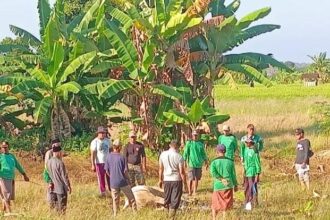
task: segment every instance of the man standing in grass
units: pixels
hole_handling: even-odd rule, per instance
[[[108,130],[101,126],[97,128],[97,136],[91,143],[90,149],[91,151],[91,157],[92,171],[97,173],[98,182],[100,194],[101,197],[104,197],[106,194],[106,182],[107,182],[109,190],[110,190],[110,181],[106,174],[104,167],[105,159],[106,161],[107,156],[111,150],[111,141],[106,137],[107,135],[107,131]]]
[[[10,216],[11,214],[11,207],[10,201],[15,199],[15,185],[14,181],[15,177],[15,167],[23,176],[25,181],[29,181],[29,179],[24,170],[13,154],[9,153],[9,144],[6,140],[1,143],[0,166],[0,195],[4,206],[5,216]]]
[[[178,152],[178,146],[176,141],[171,141],[170,145],[170,149],[161,153],[159,161],[159,186],[161,189],[164,183],[164,194],[165,192],[164,202],[165,208],[169,209],[169,215],[170,219],[174,219],[176,212],[179,207],[181,201],[181,197],[183,192],[183,185],[186,189],[186,183],[184,165],[184,161],[182,157]]]
[[[234,200],[233,196],[235,191],[237,191],[237,187],[238,183],[237,182],[234,162],[232,159],[225,157],[226,149],[225,145],[221,144],[216,146],[216,150],[217,158],[212,161],[210,167],[210,172],[213,179],[213,184],[212,207],[212,212],[213,220],[215,220],[218,212],[223,212],[223,219],[225,219],[225,211],[232,208]]]
[[[206,170],[208,167],[208,160],[204,146],[204,144],[200,141],[199,140],[199,136],[197,131],[193,131],[192,134],[192,140],[187,141],[184,150],[183,157],[186,162],[186,165],[188,162],[188,177],[189,181],[188,188],[188,194],[191,195],[196,195],[198,185],[198,181],[201,179],[202,173],[202,167],[204,162],[206,166]]]
[[[45,157],[45,166],[43,174],[43,178],[44,180],[47,184],[47,191],[46,189],[47,195],[47,200],[51,207],[53,206],[53,200],[55,199],[51,199],[55,196],[53,192],[52,191],[52,181],[49,175],[49,173],[47,169],[47,164],[49,160],[53,157],[53,148],[56,147],[61,147],[61,143],[59,139],[57,138],[51,141],[51,148],[46,152]]]
[[[228,125],[224,125],[222,129],[223,135],[220,135],[218,139],[218,144],[222,144],[226,147],[226,151],[225,156],[226,157],[232,160],[234,160],[235,152],[237,148],[237,141],[236,137],[232,134],[229,126]],[[219,132],[221,132],[220,130]]]
[[[258,194],[257,184],[259,181],[259,176],[261,172],[261,167],[258,152],[257,146],[252,137],[247,138],[243,144],[244,144],[244,149],[242,157],[242,160],[244,168],[244,177],[245,199],[245,209],[249,211],[252,210],[252,202],[255,195],[256,202],[257,204],[258,200],[257,198]]]
[[[303,190],[305,189],[309,190],[310,186],[309,173],[309,154],[311,146],[310,141],[304,137],[304,130],[298,127],[295,131],[296,140],[297,140],[296,152],[295,167],[297,171],[300,183]]]
[[[60,214],[64,214],[66,210],[67,204],[68,194],[70,194],[72,190],[71,186],[65,166],[62,160],[62,156],[63,156],[61,147],[59,146],[53,146],[53,154],[52,158],[49,159],[47,163],[47,171],[48,171],[51,182],[49,184],[49,188],[51,192],[50,195],[51,195],[50,200],[51,198],[51,208],[55,208]]]
[[[135,210],[137,209],[135,200],[134,195],[129,184],[128,172],[127,168],[127,164],[126,160],[124,156],[120,154],[121,148],[121,144],[118,138],[113,143],[113,152],[109,154],[106,160],[105,165],[105,169],[108,176],[110,176],[110,180],[111,180],[110,184],[112,195],[114,216],[116,216],[119,210],[120,196],[121,191],[124,193],[128,200],[130,206]]]
[[[135,132],[131,131],[129,134],[129,142],[124,150],[123,154],[126,159],[128,163],[128,174],[130,179],[130,183],[133,188],[136,184],[137,181],[137,185],[145,185],[145,182],[144,173],[146,173],[146,156],[144,147],[141,143],[136,140],[137,137]]]
[[[246,135],[241,138],[241,143],[240,156],[242,164],[243,162],[243,158],[245,151],[248,147],[247,144],[247,140],[252,140],[251,143],[253,143],[253,147],[257,156],[258,164],[261,164],[260,156],[260,152],[263,150],[264,146],[263,140],[260,135],[255,134],[255,126],[252,124],[248,124],[247,129],[247,135]],[[256,204],[258,204],[258,190],[259,174],[261,173],[258,173],[256,180],[254,184],[253,190],[254,194],[253,193],[255,200]]]

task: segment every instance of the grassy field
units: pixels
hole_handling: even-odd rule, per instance
[[[326,173],[319,173],[316,166],[320,164],[328,165],[329,159],[318,157],[318,153],[329,148],[327,138],[319,134],[315,123],[311,116],[311,110],[316,102],[330,101],[330,85],[324,85],[314,88],[307,88],[300,85],[293,85],[287,86],[279,85],[269,88],[258,86],[254,88],[242,86],[235,90],[222,86],[216,87],[216,102],[219,112],[228,113],[232,116],[228,123],[239,138],[243,135],[247,124],[251,123],[255,124],[258,133],[265,138],[265,149],[262,155],[263,173],[261,178],[260,205],[251,212],[245,212],[242,208],[243,194],[241,186],[239,192],[235,193],[235,208],[227,214],[227,219],[330,219],[330,194],[329,173],[326,168]],[[86,156],[78,155],[71,155],[65,159],[73,185],[73,192],[69,199],[68,208],[65,219],[111,219],[110,199],[98,199],[97,194],[96,177],[89,170],[89,160]],[[42,162],[32,161],[25,157],[20,159],[35,183],[23,183],[19,175],[17,179],[16,199],[14,207],[15,211],[22,214],[18,219],[56,219],[56,215],[50,212],[45,201],[45,187],[41,179],[41,174],[43,167]],[[312,148],[317,152],[311,161],[311,184],[312,190],[308,192],[302,192],[292,169],[294,154],[295,142],[292,130],[297,127],[305,128],[307,137],[311,140]],[[193,205],[178,215],[179,219],[211,219],[209,207],[212,189],[212,183],[208,173],[205,171],[199,190],[199,194],[196,198],[203,208],[198,205]],[[166,219],[166,215],[161,211],[153,209],[144,209],[135,213],[125,209],[116,219]],[[148,185],[153,185],[157,182],[155,174],[157,167],[149,164],[150,173],[147,178]],[[242,169],[240,164],[236,162],[238,179],[242,184]],[[313,190],[317,191],[323,198],[313,198]],[[214,157],[213,149],[209,149],[210,158]]]

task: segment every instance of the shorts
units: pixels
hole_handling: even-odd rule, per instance
[[[144,175],[141,168],[141,165],[136,165],[128,164],[128,174],[130,182],[131,187],[134,187],[136,184],[137,181],[137,185],[145,185],[145,180]]]
[[[193,168],[189,167],[188,170],[188,179],[191,181],[197,179],[195,180],[200,180],[202,175],[202,168]]]
[[[302,168],[302,164],[295,164],[295,167],[298,174],[299,181],[305,182],[309,182],[309,164],[308,166],[307,164],[305,169]]]
[[[4,179],[0,178],[0,193],[1,199],[7,202],[11,200],[14,200],[15,196],[15,187],[14,180],[12,180]]]

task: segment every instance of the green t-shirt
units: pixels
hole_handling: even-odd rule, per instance
[[[255,144],[254,144],[256,151],[258,155],[259,158],[259,152],[263,150],[264,146],[264,143],[262,138],[258,135],[253,135],[252,137],[252,141],[253,140]],[[248,139],[247,135],[246,135],[241,138],[241,143],[240,156],[243,157],[244,151],[246,147],[247,149],[246,143],[245,145],[245,141]]]
[[[235,136],[233,135],[227,135],[229,136],[224,135],[220,135],[218,139],[218,144],[222,144],[225,145],[226,149],[225,157],[229,158],[230,159],[234,160],[235,150],[236,152],[237,146],[237,140]]]
[[[207,156],[205,150],[204,145],[203,143],[199,141],[195,141],[189,140],[188,142],[187,140],[184,150],[183,157],[185,161],[188,161],[188,164],[190,168],[201,168],[203,165],[204,161],[208,160],[207,159]]]
[[[216,191],[231,189],[238,185],[236,176],[235,167],[233,160],[230,159],[225,157],[219,157],[212,161],[212,162],[210,166],[210,172],[213,179],[213,190]],[[221,179],[225,179],[230,183],[226,186],[220,181],[220,177]]]
[[[258,152],[254,148],[250,148],[246,147],[244,151],[243,158],[244,168],[246,177],[252,177],[256,176],[261,173],[261,167],[260,160]]]
[[[24,170],[13,154],[9,153],[7,154],[0,154],[0,178],[6,179],[9,180],[14,180],[15,178],[15,168],[22,174],[26,172]]]

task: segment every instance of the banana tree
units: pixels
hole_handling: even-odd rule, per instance
[[[5,129],[8,132],[13,132],[13,128],[23,129],[25,125],[25,122],[18,117],[29,112],[27,111],[29,110],[20,108],[19,106],[21,102],[18,97],[6,94],[7,93],[0,93],[0,123],[1,127]],[[11,124],[12,126],[9,125]]]
[[[149,146],[155,147],[156,133],[160,133],[161,128],[160,124],[161,120],[155,120],[155,114],[167,103],[173,106],[170,102],[180,100],[181,95],[175,87],[171,86],[172,77],[171,74],[171,67],[167,61],[167,50],[175,41],[185,29],[201,22],[201,17],[197,18],[197,13],[201,11],[201,7],[197,8],[196,4],[191,5],[186,12],[182,12],[182,1],[172,1],[156,0],[154,9],[145,4],[138,8],[131,4],[127,3],[125,11],[119,9],[115,7],[109,7],[109,13],[112,18],[105,20],[105,28],[100,34],[106,36],[114,49],[127,74],[127,78],[134,81],[134,86],[126,96],[126,104],[131,106],[133,111],[137,113],[142,120],[142,131]]]
[[[207,29],[199,36],[190,40],[190,59],[193,64],[195,73],[200,75],[199,87],[202,91],[199,93],[213,97],[213,87],[214,81],[231,72],[237,72],[246,75],[267,86],[272,86],[271,81],[266,78],[262,72],[265,69],[271,66],[291,72],[292,70],[282,63],[274,59],[270,56],[257,53],[227,54],[234,48],[242,44],[247,40],[268,32],[278,29],[280,25],[265,24],[249,26],[254,22],[266,16],[271,12],[271,8],[263,8],[253,12],[245,16],[238,21],[234,14],[239,7],[240,1],[236,0],[227,6],[223,5],[225,1],[213,1],[210,5],[208,14],[204,22],[208,22],[207,19],[222,15],[226,18],[217,26],[211,26]],[[214,99],[212,98],[211,102],[214,107]]]
[[[230,119],[230,116],[226,114],[224,115],[220,114],[216,114],[216,112],[214,108],[210,107],[208,102],[209,102],[208,98],[205,98],[202,102],[198,99],[196,99],[192,105],[186,108],[184,112],[178,111],[173,109],[167,112],[164,112],[163,114],[167,120],[164,122],[168,125],[174,125],[178,124],[189,125],[189,126],[192,130],[196,130],[199,124],[203,121],[209,124],[222,123]]]
[[[69,116],[67,115],[69,103],[72,99],[72,94],[78,94],[82,89],[80,85],[77,81],[76,75],[79,76],[90,68],[92,62],[97,56],[97,51],[80,51],[80,53],[74,53],[76,48],[71,46],[76,44],[76,39],[72,37],[77,27],[84,26],[88,26],[90,20],[90,11],[87,11],[85,15],[77,18],[68,24],[65,23],[64,10],[64,1],[57,1],[53,9],[47,0],[39,0],[38,5],[40,20],[40,30],[41,40],[24,30],[15,26],[11,26],[11,30],[23,39],[26,45],[1,45],[9,51],[4,57],[4,61],[13,60],[15,53],[20,54],[16,58],[15,62],[19,64],[19,68],[11,71],[16,73],[9,73],[0,77],[0,84],[12,86],[11,92],[15,94],[23,94],[26,99],[30,99],[35,101],[33,116],[36,122],[41,122],[46,127],[52,130],[52,138],[70,136],[72,131]],[[100,5],[100,0],[96,2]]]

